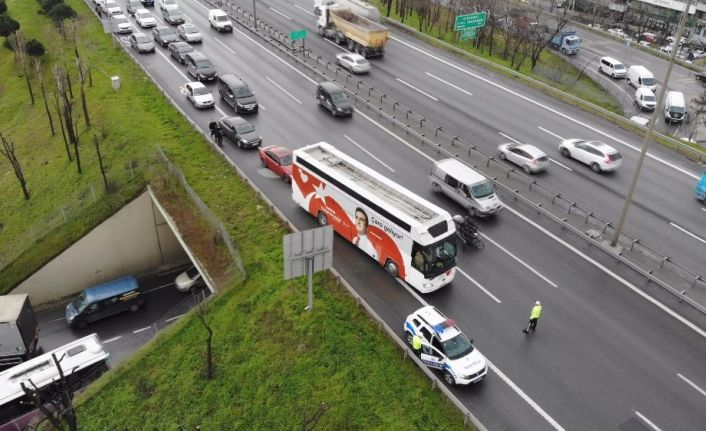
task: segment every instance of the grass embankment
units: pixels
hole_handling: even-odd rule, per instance
[[[75,166],[67,161],[60,137],[50,138],[41,100],[33,107],[29,104],[25,84],[13,67],[13,53],[0,49],[0,73],[5,76],[0,101],[0,129],[14,142],[32,191],[32,200],[25,202],[6,161],[1,161],[0,192],[3,243],[21,238],[24,226],[40,222],[89,183],[101,180],[88,136],[98,129],[108,133],[102,148],[110,177],[120,192],[102,198],[99,209],[81,212],[74,223],[55,230],[45,241],[30,249],[12,269],[0,275],[4,291],[104,219],[112,209],[129,200],[149,178],[150,169],[144,168],[145,178],[127,186],[126,163],[148,164],[156,142],[181,169],[194,189],[220,218],[239,247],[249,277],[244,284],[227,286],[208,308],[206,317],[214,332],[215,380],[204,380],[205,331],[192,315],[174,324],[150,346],[100,380],[78,403],[80,430],[176,430],[181,425],[193,430],[197,424],[204,430],[259,429],[300,429],[302,421],[313,417],[322,402],[330,406],[318,423],[317,429],[451,430],[464,428],[460,415],[439,393],[431,390],[429,381],[376,328],[328,274],[316,277],[316,305],[312,313],[303,313],[306,289],[304,281],[282,282],[281,236],[286,233],[281,223],[164,98],[120,49],[116,49],[95,18],[85,19],[79,33],[80,49],[93,69],[94,86],[87,90],[93,128],[87,131],[81,122],[83,175],[77,175]],[[21,23],[26,34],[56,48],[63,42],[52,33],[48,20],[36,14],[37,3],[27,0],[8,0],[11,15]],[[64,60],[56,51],[46,57],[45,76],[49,76],[53,59]],[[121,76],[122,90],[113,92],[108,76]],[[89,14],[87,6],[79,0],[68,1],[80,14]],[[67,64],[72,64],[69,45],[65,45]]]
[[[598,84],[568,62],[559,54],[547,48],[542,53],[534,71],[531,72],[529,58],[524,62],[517,72],[537,80],[622,116],[624,111],[618,101]],[[448,10],[442,8],[437,25],[430,26],[425,24],[420,32],[499,65],[514,70],[510,60],[502,57],[504,42],[499,30],[496,32],[493,55],[489,56],[487,45],[480,49],[475,48],[475,40],[459,41],[457,32],[446,30],[445,25],[447,21]],[[397,0],[394,0],[389,17],[416,30],[420,30],[418,14],[415,12],[405,17],[404,22],[396,12]],[[387,12],[387,8],[381,0],[367,0],[378,8],[384,17]],[[448,19],[453,24],[455,18],[451,15]]]

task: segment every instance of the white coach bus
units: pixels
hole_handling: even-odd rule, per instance
[[[331,225],[338,234],[361,249],[386,269],[388,273],[403,280],[422,293],[432,292],[451,282],[455,276],[456,258],[455,225],[449,213],[324,142],[320,142],[294,151],[292,191],[293,200],[315,217],[320,225]]]

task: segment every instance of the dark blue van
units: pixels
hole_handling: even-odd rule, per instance
[[[136,312],[144,303],[136,277],[129,276],[86,289],[77,297],[66,306],[66,320],[70,327],[83,328],[89,323],[126,311]]]

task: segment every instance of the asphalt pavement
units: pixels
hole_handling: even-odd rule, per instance
[[[706,423],[706,373],[702,362],[706,354],[705,332],[638,289],[633,278],[613,262],[603,262],[560,232],[547,230],[508,201],[509,207],[495,219],[482,223],[486,249],[460,254],[457,280],[439,292],[422,297],[389,276],[369,258],[337,237],[333,265],[391,326],[401,328],[405,315],[425,303],[433,304],[458,323],[493,364],[492,370],[483,384],[453,390],[489,429],[618,429],[650,422],[661,429],[692,430]],[[431,191],[426,178],[433,159],[407,143],[404,135],[359,111],[350,119],[335,119],[317,106],[314,97],[314,79],[277,55],[274,49],[238,25],[233,35],[210,32],[206,21],[207,5],[181,0],[182,10],[204,32],[204,44],[196,48],[214,61],[220,73],[235,72],[252,86],[264,110],[248,117],[262,135],[263,145],[278,144],[296,148],[325,140],[397,182],[455,214],[462,209]],[[557,140],[539,127],[565,137],[596,130],[629,142],[635,139],[627,133],[511,81],[502,81],[503,90],[457,69],[463,68],[494,81],[497,77],[395,32],[384,59],[373,61],[373,73],[364,77],[417,109],[457,127],[490,150],[506,139],[500,132],[519,140],[537,139],[554,157]],[[696,170],[693,163],[656,148],[648,162],[657,188],[641,199],[658,214],[668,211],[689,220],[692,216],[682,203],[671,209],[682,188],[693,189],[689,174]],[[234,113],[220,101],[214,111],[196,111],[185,98],[181,88],[191,77],[158,46],[156,54],[134,56],[202,131],[212,119]],[[292,202],[289,187],[260,166],[255,151],[242,151],[225,140],[224,151],[300,230],[317,226],[314,219]],[[628,181],[628,175],[597,176],[568,161],[571,171],[551,166],[552,183],[569,187],[598,205],[613,204],[607,186],[618,189]],[[303,27],[312,5],[297,1],[286,3],[259,3],[258,16],[274,25],[277,17],[291,23],[282,32]],[[527,337],[521,333],[534,300],[543,300],[544,312],[537,333]],[[310,47],[331,58],[339,50],[310,31]],[[649,233],[662,232],[668,227],[656,218],[643,221]],[[447,84],[429,76],[428,72],[473,94],[449,91]],[[566,120],[536,103],[553,107],[577,120]],[[640,220],[649,215],[637,207],[630,213]],[[417,51],[421,49],[457,67],[451,67]],[[627,171],[637,156],[625,154]],[[682,237],[683,246],[701,250]],[[446,104],[438,102],[443,91],[449,99]],[[534,103],[516,96],[529,94]],[[697,215],[693,217],[696,228],[700,229]],[[674,242],[674,233],[663,236]]]

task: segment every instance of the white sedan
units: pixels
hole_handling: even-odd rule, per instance
[[[155,27],[157,24],[156,17],[155,19],[154,15],[144,8],[140,8],[135,13],[135,19],[138,24],[143,28],[151,27]]]
[[[178,25],[177,32],[181,38],[188,43],[198,43],[202,42],[202,35],[199,29],[195,25],[188,23]]]
[[[366,73],[370,71],[371,67],[369,62],[362,56],[358,54],[352,53],[341,53],[336,56],[336,63],[342,67],[347,69],[353,73]]]
[[[506,160],[520,166],[528,174],[538,172],[544,170],[549,164],[549,159],[547,155],[537,147],[527,144],[505,143],[498,146],[498,158],[501,160]]]
[[[214,98],[211,92],[203,83],[199,82],[190,82],[185,85],[186,96],[188,100],[192,102],[196,108],[209,108],[214,106],[215,102]]]

